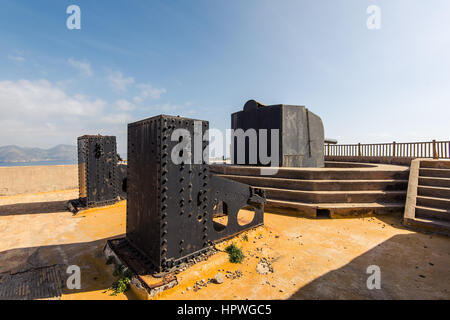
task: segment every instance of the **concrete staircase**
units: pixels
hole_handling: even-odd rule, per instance
[[[345,164],[332,163],[329,168],[280,168],[276,175],[268,176],[261,176],[259,167],[224,165],[211,165],[211,170],[220,176],[261,188],[266,191],[267,201],[266,209],[280,211],[293,209],[304,215],[312,217],[333,217],[374,213],[378,214],[403,211],[406,197],[406,190],[408,182],[408,167],[376,165],[353,168],[354,164],[349,168],[345,168]]]
[[[411,166],[407,197],[405,208],[404,221],[405,225],[413,228],[431,232],[435,232],[450,235],[450,161],[417,159],[412,161]]]

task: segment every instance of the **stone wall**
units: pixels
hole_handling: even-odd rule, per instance
[[[60,190],[78,189],[78,165],[58,165],[56,166],[39,166],[17,167],[0,167],[0,196],[5,196],[19,194],[33,193]]]

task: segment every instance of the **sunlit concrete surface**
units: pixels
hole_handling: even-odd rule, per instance
[[[244,233],[216,246],[220,251],[205,261],[193,266],[177,275],[179,285],[155,296],[156,299],[450,299],[450,237],[418,233],[405,229],[401,224],[401,216],[383,216],[342,219],[310,219],[293,215],[265,213],[265,226]],[[106,265],[102,252],[107,239],[125,236],[126,202],[122,201],[110,207],[91,209],[74,216],[68,211],[26,212],[27,207],[17,207],[5,212],[0,206],[0,273],[56,264],[77,265],[81,268],[81,290],[63,289],[62,299],[132,299],[137,298],[130,292],[112,297],[106,290],[114,281],[112,265]],[[68,196],[66,191],[25,196],[27,200],[14,199],[20,203],[54,201]],[[366,272],[369,265],[378,265],[381,270],[381,289],[368,290],[366,282],[369,276]],[[223,250],[230,243],[234,243],[243,249],[246,258],[242,264],[232,264]],[[196,281],[212,279],[220,270],[225,281],[221,284],[211,283],[197,291],[193,291]],[[273,273],[258,274],[256,267],[261,258],[266,258],[272,263]],[[243,275],[233,279],[225,276],[238,269]],[[3,204],[12,204],[3,198]]]
[[[0,167],[0,196],[9,196],[19,194],[25,194],[39,192],[61,190],[68,190],[78,188],[78,165],[54,165],[50,166],[34,166]]]

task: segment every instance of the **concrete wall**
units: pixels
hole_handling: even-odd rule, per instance
[[[386,164],[410,166],[412,160],[416,158],[404,157],[376,157],[360,156],[362,157],[356,156],[325,156],[325,161],[332,161],[349,162],[372,163]]]
[[[0,196],[51,191],[60,190],[65,190],[78,188],[78,165],[59,165],[55,166],[40,166],[18,167],[0,167]]]

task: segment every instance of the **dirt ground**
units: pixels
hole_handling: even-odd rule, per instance
[[[405,229],[401,224],[401,215],[366,217],[346,219],[310,219],[294,215],[283,215],[265,212],[265,226],[249,231],[217,245],[219,252],[208,259],[193,266],[177,275],[178,285],[154,297],[156,299],[450,299],[450,238],[442,236],[419,233]],[[77,265],[81,268],[81,290],[63,289],[62,299],[136,299],[132,292],[113,296],[107,290],[115,279],[112,265],[107,265],[102,253],[106,240],[125,236],[126,202],[122,201],[110,207],[91,209],[74,216],[60,206],[63,199],[77,196],[66,191],[22,196],[0,197],[0,273],[22,271],[34,268],[59,264],[66,266]],[[242,248],[245,258],[241,264],[231,264],[224,249],[231,242]],[[373,265],[380,267],[381,289],[367,289],[367,280],[371,274],[367,274],[367,268]],[[224,283],[209,283],[205,286],[201,286],[201,280],[206,283],[220,272]]]

